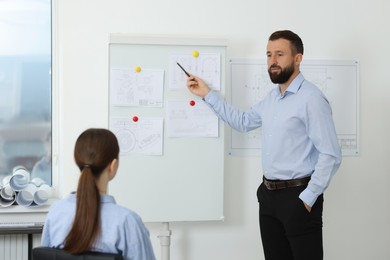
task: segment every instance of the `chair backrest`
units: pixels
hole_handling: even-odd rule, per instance
[[[95,252],[89,252],[81,254],[73,255],[64,250],[60,249],[45,247],[37,247],[32,249],[32,259],[35,260],[123,260],[122,255],[118,254],[107,253]]]

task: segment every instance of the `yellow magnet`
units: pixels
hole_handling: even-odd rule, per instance
[[[195,51],[192,52],[192,56],[195,58],[197,58],[199,56],[199,52],[195,50]]]
[[[135,69],[136,72],[141,72],[141,67],[139,66],[138,65]]]

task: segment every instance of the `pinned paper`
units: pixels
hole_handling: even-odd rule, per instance
[[[203,80],[212,89],[217,91],[221,90],[221,54],[217,53],[204,53],[203,52],[201,56],[198,51],[195,51],[187,53],[174,53],[170,55],[169,68],[169,79],[168,88],[171,90],[186,90],[187,86],[186,82],[188,78],[186,74],[181,69],[178,65],[179,64],[186,70],[188,74],[195,75]]]
[[[162,107],[163,103],[164,75],[164,70],[160,69],[154,69],[142,68],[142,73],[137,72],[135,68],[112,68],[110,71],[110,101],[112,106],[123,106]],[[139,69],[141,71],[140,66]]]
[[[111,118],[110,123],[110,128],[116,136],[118,140],[121,155],[159,155],[163,155],[163,139],[164,135],[163,119],[162,117],[148,117],[142,116],[142,118],[138,118],[138,116],[133,116],[133,118],[129,117],[119,117]]]
[[[188,100],[170,100],[167,104],[167,137],[218,137],[218,118],[206,103],[196,100],[191,100],[189,103]]]

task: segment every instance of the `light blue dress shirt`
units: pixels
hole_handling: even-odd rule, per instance
[[[310,206],[314,204],[318,196],[322,194],[329,184],[331,179],[341,164],[341,151],[338,141],[333,121],[331,108],[328,101],[321,91],[316,86],[304,79],[301,72],[292,82],[282,96],[278,86],[270,91],[264,99],[245,112],[233,107],[222,99],[213,91],[209,92],[204,100],[222,120],[238,131],[246,132],[262,126],[262,158],[263,174],[267,179],[276,180],[287,180],[312,176],[307,188],[299,195],[300,199]]]
[[[114,197],[107,195],[101,195],[101,234],[91,251],[114,253],[119,253],[123,255],[124,259],[129,260],[155,260],[154,254],[150,239],[149,232],[139,216],[134,212],[129,209],[120,206],[116,204]],[[64,246],[64,241],[72,226],[76,207],[76,197],[75,193],[71,193],[65,198],[57,202],[51,206],[44,225],[41,243],[42,246],[61,248]]]

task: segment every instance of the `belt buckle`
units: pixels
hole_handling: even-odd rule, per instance
[[[264,178],[263,182],[267,189],[270,190],[274,190],[275,188],[275,184],[265,179]]]

